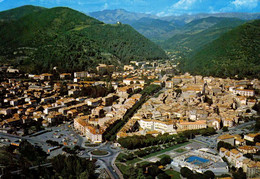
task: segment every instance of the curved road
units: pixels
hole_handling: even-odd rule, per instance
[[[87,149],[91,149],[88,151],[92,151],[96,149],[101,150],[105,150],[109,152],[109,154],[105,156],[99,156],[91,155],[93,159],[94,158],[100,160],[105,164],[106,168],[107,169],[109,174],[110,174],[111,178],[118,179],[122,178],[122,174],[121,173],[115,165],[114,162],[117,156],[120,152],[121,151],[117,149],[113,149],[112,150],[110,142],[105,144],[101,145],[97,147],[89,148]],[[82,157],[85,157],[90,158],[90,157],[89,153],[87,153]]]

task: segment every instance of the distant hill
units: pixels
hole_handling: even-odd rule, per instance
[[[178,33],[180,31],[180,27],[179,26],[169,22],[160,20],[161,19],[146,18],[142,18],[132,23],[131,26],[146,37],[154,41],[158,41],[166,39],[171,37],[174,33]]]
[[[193,53],[195,50],[195,52],[200,49],[205,45],[211,42],[219,37],[226,32],[233,29],[234,28],[246,22],[244,21],[239,19],[231,18],[225,18],[210,17],[202,19],[196,20],[195,20],[187,24],[183,27],[181,29],[181,33],[175,35],[162,43],[160,44],[163,48],[171,51],[172,50],[179,50],[184,52],[188,51]]]
[[[188,71],[194,74],[210,75],[224,77],[232,77],[237,76],[241,78],[245,77],[254,78],[260,78],[260,20],[256,20],[251,22],[244,24],[224,34],[217,39],[207,45],[201,50],[188,59],[183,59],[181,65],[182,71]]]
[[[89,69],[99,63],[118,64],[127,62],[132,59],[139,60],[147,60],[165,58],[167,57],[164,51],[145,37],[141,35],[128,25],[109,25],[95,19],[72,9],[63,7],[56,7],[58,8],[45,9],[32,13],[28,13],[17,20],[6,23],[0,27],[0,58],[4,62],[9,61],[14,65],[19,67],[23,70],[29,72],[36,72],[51,71],[55,65],[62,71],[69,71]],[[11,12],[5,11],[8,13],[12,16]],[[18,7],[15,12],[19,11]]]
[[[147,14],[143,13],[140,13],[130,12],[123,9],[116,9],[114,10],[106,10],[94,12],[88,13],[90,16],[95,18],[101,21],[106,23],[113,24],[117,23],[118,21],[122,23],[129,24],[131,24],[136,21],[142,18],[158,18],[154,15]]]
[[[0,12],[0,22],[6,21],[17,20],[22,17],[23,17],[32,13],[38,12],[45,9],[46,8],[35,6],[28,5],[24,6],[21,7],[17,8],[16,8],[9,10]]]
[[[155,42],[165,40],[171,37],[178,32],[180,26],[184,25],[184,23],[182,22],[177,20],[170,22],[161,19],[158,16],[149,14],[141,13],[130,12],[123,9],[116,9],[114,10],[106,10],[89,13],[90,16],[95,18],[106,23],[113,24],[114,24],[118,21],[122,23],[131,25],[133,28],[146,37]]]
[[[110,24],[114,24],[118,21],[122,22],[122,23],[131,25],[133,27],[139,32],[146,37],[155,42],[161,43],[162,41],[170,38],[174,36],[174,35],[186,33],[191,28],[197,32],[207,29],[212,26],[216,24],[219,19],[224,18],[234,18],[243,20],[247,21],[249,20],[260,19],[260,13],[213,13],[209,14],[205,13],[188,15],[173,16],[159,17],[155,15],[149,14],[130,12],[123,9],[116,9],[114,10],[106,10],[89,13],[89,15],[99,20]],[[194,24],[197,24],[196,30],[194,25]],[[204,23],[200,22],[203,18]],[[211,22],[207,21],[208,18]],[[213,22],[215,18],[216,22]],[[182,27],[185,26],[185,28]]]
[[[240,13],[234,12],[236,13],[203,13],[188,15],[173,16],[160,17],[161,20],[164,20],[170,22],[177,21],[175,20],[181,21],[185,24],[195,20],[202,19],[210,17],[217,17],[232,18],[236,18],[244,20],[252,20],[259,19],[260,17],[260,13]]]

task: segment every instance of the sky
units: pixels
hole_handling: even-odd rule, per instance
[[[104,10],[109,9],[124,9],[131,12],[135,12],[153,14],[160,16],[180,15],[185,14],[210,13],[233,12],[260,12],[260,0],[0,0],[0,11],[6,10],[24,5],[32,5],[41,6],[49,8],[59,6],[64,6],[72,8],[85,13]]]

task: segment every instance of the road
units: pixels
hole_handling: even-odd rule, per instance
[[[75,144],[83,147],[84,145],[85,150],[84,154],[79,157],[89,158],[91,157],[99,160],[103,162],[104,166],[112,178],[117,179],[122,178],[122,174],[115,165],[114,162],[118,154],[120,153],[121,149],[116,148],[112,148],[113,143],[104,143],[96,147],[85,147],[84,142],[84,138],[76,133],[68,124],[66,124],[59,127],[54,127],[50,129],[52,130],[47,132],[36,136],[22,136],[24,137],[3,133],[0,132],[0,137],[9,139],[11,141],[3,143],[9,143],[14,142],[20,139],[25,139],[33,144],[41,146],[46,152],[49,147],[45,140],[49,140],[47,139],[54,140],[60,142],[63,140],[60,138],[55,138],[54,139],[55,135],[61,134],[69,139],[70,145],[74,145],[73,141],[77,138],[77,142]],[[215,148],[217,147],[217,138],[221,135],[228,133],[233,134],[241,134],[245,132],[250,132],[248,129],[242,129],[255,124],[255,121],[249,121],[249,122],[230,128],[228,132],[223,132],[222,130],[218,131],[216,135],[206,137],[204,136],[196,136],[193,140],[204,144],[208,147]],[[94,156],[90,154],[91,151],[96,149],[109,151],[109,154],[105,156]],[[55,156],[62,153],[62,148],[52,152],[51,157]]]
[[[225,132],[224,132],[221,130],[217,131],[217,134],[210,136],[197,136],[192,140],[197,141],[203,143],[208,147],[214,149],[212,148],[216,149],[217,147],[217,139],[220,135],[227,134],[232,134],[230,135],[237,134],[247,133],[252,132],[246,129],[242,129],[250,126],[251,126],[255,124],[255,121],[250,121],[245,123],[229,128],[229,131]]]
[[[77,139],[77,141],[76,145],[82,146],[83,147],[84,145],[85,150],[83,155],[79,155],[80,157],[89,158],[90,158],[89,152],[96,149],[103,150],[105,150],[109,152],[109,154],[105,156],[93,156],[91,157],[100,160],[105,163],[104,164],[106,169],[107,169],[111,176],[111,178],[118,179],[123,177],[118,177],[122,175],[121,173],[114,164],[113,162],[117,156],[120,151],[120,149],[116,148],[112,148],[112,143],[103,143],[96,147],[85,147],[84,143],[85,141],[83,137],[79,135],[70,127],[68,127],[68,124],[64,124],[59,127],[52,127],[51,130],[45,133],[35,136],[23,136],[23,137],[10,134],[2,133],[0,133],[0,138],[6,138],[10,140],[10,142],[3,142],[9,144],[16,141],[20,139],[25,139],[31,143],[42,147],[44,151],[48,152],[47,151],[50,147],[46,142],[46,140],[53,140],[62,143],[62,138],[66,137],[70,139],[70,141]],[[50,157],[53,157],[59,154],[62,154],[62,148],[61,148],[50,153]],[[59,138],[56,138],[56,136],[61,135],[62,133],[63,137]],[[73,142],[69,143],[73,146],[74,146]],[[53,134],[55,133],[56,135]]]
[[[93,147],[86,147],[87,152],[81,157],[90,158],[90,155],[91,157],[100,160],[105,164],[106,168],[110,173],[113,176],[110,178],[118,179],[123,177],[118,177],[122,175],[121,173],[114,164],[114,162],[117,156],[120,152],[120,149],[110,147],[112,146],[112,143],[106,143],[104,144],[99,145],[101,146]],[[90,153],[92,151],[96,149],[100,150],[104,150],[110,153],[104,156],[95,156]]]
[[[43,164],[35,166],[29,167],[29,170],[38,169],[36,168],[43,167],[51,167],[52,165],[52,163],[46,163],[44,164]],[[19,173],[23,170],[19,170],[11,172],[13,174],[21,174]]]

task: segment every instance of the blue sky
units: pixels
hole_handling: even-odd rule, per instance
[[[46,7],[66,6],[84,12],[90,12],[103,10],[108,9],[123,9],[134,12],[139,12],[146,13],[155,14],[159,16],[178,15],[184,14],[207,13],[230,12],[260,12],[260,0],[0,0],[0,11],[6,10],[24,5],[34,5]]]

